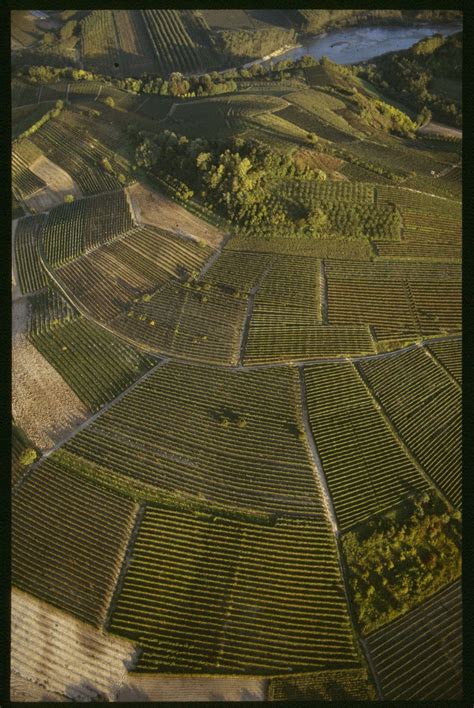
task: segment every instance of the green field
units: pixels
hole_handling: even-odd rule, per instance
[[[463,18],[453,10],[203,9],[96,9],[11,12],[12,208],[12,583],[41,618],[26,642],[34,611],[13,615],[21,646],[12,646],[12,701],[55,700],[265,700],[273,702],[448,701],[461,699],[462,395],[462,305],[463,185],[462,136],[429,123],[461,127],[462,34],[428,36],[407,50],[386,53],[351,66],[305,55],[294,61],[284,57],[318,38],[338,57],[341,32],[357,40],[392,33],[414,37]],[[129,654],[118,685],[95,646],[118,659]],[[57,624],[71,629],[59,638]]]

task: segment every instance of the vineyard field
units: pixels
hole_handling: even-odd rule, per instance
[[[455,506],[460,507],[462,490],[461,469],[461,396],[459,388],[439,365],[420,347],[385,359],[364,361],[359,364],[361,370],[372,390],[397,430],[402,439],[425,470]]]
[[[326,268],[328,287],[328,322],[335,325],[356,324],[371,326],[377,340],[412,339],[458,332],[461,325],[460,266],[402,262],[380,262],[369,264],[328,261]]]
[[[253,253],[271,253],[300,256],[309,256],[315,258],[352,260],[357,261],[369,261],[374,255],[368,240],[362,239],[355,241],[350,241],[342,239],[291,239],[280,237],[265,238],[256,233],[251,234],[246,233],[233,236],[226,246],[226,251]]]
[[[334,547],[327,523],[320,521],[278,519],[273,525],[260,525],[228,520],[214,516],[172,512],[148,505],[134,547],[133,556],[111,620],[111,630],[139,642],[145,648],[137,666],[137,671],[184,671],[191,673],[269,674],[286,671],[289,664],[302,670],[327,667],[356,668],[360,661],[349,623]]]
[[[332,671],[323,671],[292,676],[270,679],[267,695],[267,701],[285,701],[308,700],[326,701],[339,700],[372,701],[376,700],[376,694],[371,680],[366,670],[360,669],[344,669]]]
[[[36,216],[26,217],[20,219],[17,225],[14,242],[16,263],[20,288],[23,294],[33,293],[47,286],[48,280],[48,276],[41,262],[38,246],[38,241],[41,231],[44,226],[46,219],[45,215],[41,214]]]
[[[371,397],[353,365],[349,363],[312,365],[304,368],[305,384],[310,423],[334,505],[340,528],[346,529],[395,504],[408,494],[426,489],[428,484],[401,447]]]
[[[300,437],[301,428],[299,390],[297,373],[289,369],[243,372],[189,366],[172,363],[160,368],[139,384],[126,396],[68,442],[65,449],[106,466],[123,476],[135,478],[167,491],[179,492],[223,505],[272,512],[281,511],[321,514],[319,492],[315,484],[305,446]]]
[[[32,473],[15,494],[12,501],[12,580],[14,585],[96,626],[103,624],[120,568],[128,539],[135,519],[136,507],[132,502],[100,489],[63,469],[50,458]]]
[[[178,71],[192,73],[199,73],[202,68],[202,63],[199,48],[188,32],[181,18],[181,13],[176,10],[142,10],[141,13],[153,47],[161,75],[167,76],[171,71]]]
[[[11,483],[12,487],[18,482],[24,472],[29,469],[31,462],[26,465],[22,457],[27,450],[36,450],[35,447],[28,438],[22,429],[20,428],[12,422],[12,436],[11,459],[12,466],[11,473]]]
[[[64,696],[75,702],[102,700],[114,700],[118,689],[124,680],[127,666],[131,667],[135,663],[137,651],[133,644],[118,637],[106,636],[102,632],[41,600],[14,588],[12,593],[11,614],[12,638],[12,663],[18,673],[37,685],[41,696],[38,700],[45,701],[45,688],[56,693],[57,697]]]
[[[36,175],[30,170],[27,161],[13,148],[12,157],[12,184],[13,194],[19,199],[25,199],[41,189],[45,187],[45,182]]]
[[[119,63],[119,53],[113,12],[110,10],[94,10],[84,18],[81,24],[81,54],[83,62],[89,67],[105,75],[109,75],[113,73],[114,65]]]
[[[113,240],[131,228],[133,224],[127,200],[123,190],[84,199],[57,207],[50,211],[42,233],[42,239],[45,257],[48,264],[53,267],[58,267]]]
[[[432,597],[417,608],[368,637],[368,646],[373,663],[382,688],[384,698],[388,701],[460,701],[463,697],[462,674],[462,597],[461,581],[457,581]]]
[[[107,331],[93,324],[67,307],[63,300],[57,298],[53,292],[37,295],[32,302],[32,323],[29,335],[31,342],[45,358],[58,372],[86,406],[93,412],[115,397],[135,380],[156,364],[156,360],[140,353]]]
[[[187,287],[179,283],[169,282],[151,297],[148,302],[133,303],[127,313],[117,316],[113,321],[114,331],[141,345],[151,352],[168,356],[174,356],[196,362],[233,365],[238,363],[241,334],[246,314],[246,300],[229,294],[214,286],[207,287],[200,285]]]
[[[462,343],[461,339],[438,342],[427,345],[428,349],[448,372],[455,378],[457,382],[461,385],[462,381]]]
[[[51,161],[60,165],[77,183],[85,196],[119,189],[121,185],[117,178],[102,167],[101,162],[104,158],[113,163],[114,155],[96,140],[88,140],[86,136],[72,126],[51,118],[40,130],[31,135],[31,140]],[[65,146],[74,146],[74,149],[65,149]]]

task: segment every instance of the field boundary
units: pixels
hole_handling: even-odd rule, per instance
[[[370,672],[375,675],[372,667],[367,656],[367,651],[365,646],[360,640],[355,613],[350,596],[349,587],[341,541],[341,534],[334,506],[321,459],[319,455],[312,430],[307,406],[306,385],[304,378],[304,367],[298,364],[298,369],[301,399],[301,407],[307,446],[314,475],[322,491],[323,503],[326,510],[326,515],[333,531],[337,557],[344,594],[354,640],[357,644],[358,640]],[[381,694],[376,680],[377,692]]]

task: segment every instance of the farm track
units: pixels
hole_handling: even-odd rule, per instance
[[[109,605],[103,626],[104,630],[108,632],[110,629],[111,620],[117,601],[122,589],[126,574],[130,565],[135,544],[145,512],[145,505],[143,502],[138,508],[132,530],[129,537],[125,550],[124,557],[122,562],[120,571]]]
[[[271,266],[271,261],[256,284],[250,291],[248,298],[246,315],[243,328],[242,329],[239,347],[239,368],[242,369],[246,368],[243,364],[248,337],[255,300],[256,295],[268,272]]]
[[[230,239],[232,234],[229,231],[224,237],[220,244],[215,251],[204,265],[201,270],[198,277],[198,281],[202,279],[209,269],[214,263],[222,253],[224,247]]]
[[[325,272],[324,259],[320,259],[320,310],[321,322],[324,324],[328,324],[328,287],[326,274]]]

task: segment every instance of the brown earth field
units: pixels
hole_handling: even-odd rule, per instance
[[[63,701],[68,698],[81,702],[95,700],[99,697],[108,701],[114,701],[118,691],[127,677],[127,671],[135,665],[137,657],[137,649],[131,642],[105,633],[85,623],[41,600],[14,587],[11,596],[11,668],[12,672],[11,691],[13,701],[15,693],[26,694],[26,700],[43,702],[48,700]]]
[[[60,167],[45,156],[41,156],[30,165],[29,169],[46,183],[47,187],[37,192],[24,201],[28,207],[38,213],[39,212],[49,211],[53,207],[64,203],[64,196],[71,193],[76,199],[80,199],[82,195],[81,191],[70,175]]]
[[[158,702],[162,701],[177,702],[238,701],[265,701],[267,680],[251,677],[229,677],[169,676],[132,674],[128,676],[126,682],[120,690],[116,700],[120,702]]]
[[[85,420],[90,414],[88,410],[59,374],[36,349],[19,330],[26,319],[25,313],[14,313],[17,308],[26,308],[26,298],[14,303],[13,323],[17,323],[12,345],[12,414],[17,423],[34,443],[45,452],[57,444],[72,430]]]
[[[188,211],[164,195],[137,182],[124,190],[127,195],[137,222],[149,224],[206,242],[213,247],[217,247],[224,238],[224,233]]]

